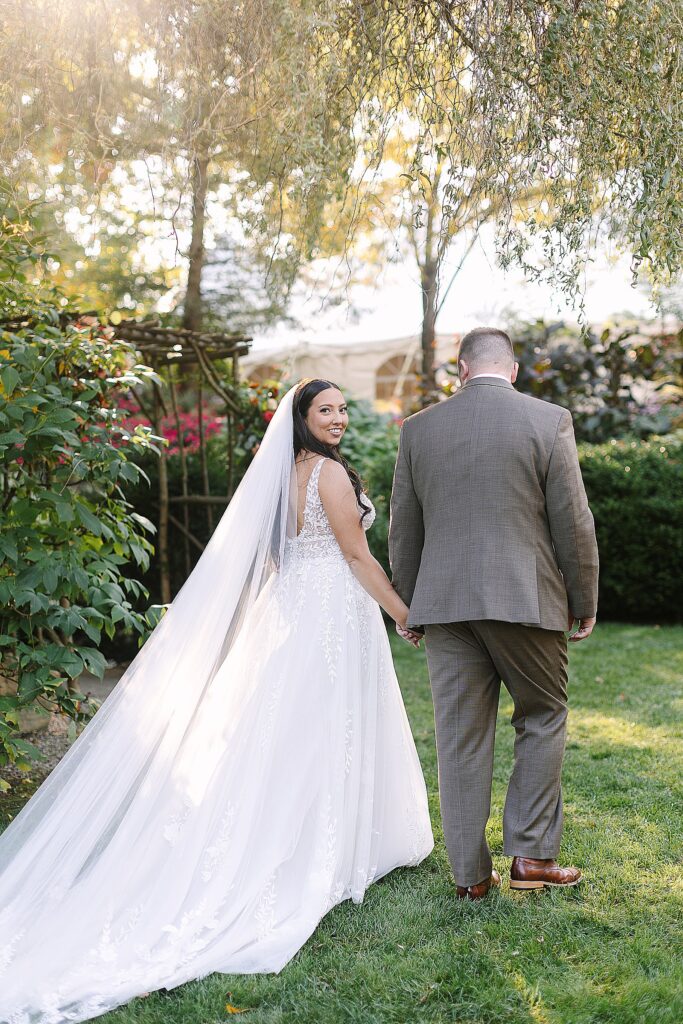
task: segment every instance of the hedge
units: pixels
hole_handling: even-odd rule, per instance
[[[613,441],[600,445],[581,444],[579,452],[582,471],[590,504],[595,518],[601,566],[599,600],[599,614],[602,619],[649,622],[683,622],[683,432],[672,435],[647,440]]]

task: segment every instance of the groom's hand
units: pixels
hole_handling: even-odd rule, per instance
[[[579,627],[575,633],[569,636],[569,642],[578,642],[590,636],[596,623],[596,617],[586,617],[579,619]],[[570,634],[576,620],[570,611],[568,621],[568,629]]]

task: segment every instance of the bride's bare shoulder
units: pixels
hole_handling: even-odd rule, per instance
[[[320,481],[333,484],[343,482],[350,482],[347,472],[340,463],[331,458],[323,458],[320,473]]]
[[[353,488],[347,472],[341,464],[330,458],[325,458],[319,472],[319,491],[324,501],[327,497],[332,500],[344,497],[350,490],[353,494]]]

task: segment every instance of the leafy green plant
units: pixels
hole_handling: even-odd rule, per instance
[[[117,622],[142,633],[145,619],[132,608],[131,599],[142,595],[141,583],[122,574],[130,561],[144,571],[153,548],[147,536],[153,525],[133,510],[123,495],[122,485],[137,482],[142,472],[129,455],[152,448],[155,440],[148,429],[139,426],[133,434],[120,433],[114,415],[114,397],[151,372],[136,364],[131,346],[116,340],[92,318],[63,327],[55,309],[43,309],[37,322],[7,322],[0,341],[0,501],[3,509],[0,558],[0,765],[10,761],[24,768],[36,750],[19,736],[20,712],[29,706],[62,712],[76,722],[95,710],[72,682],[85,670],[101,676],[106,665],[98,647],[102,632],[113,635]]]
[[[600,333],[589,330],[582,333],[561,323],[550,325],[538,322],[513,329],[516,353],[520,363],[520,371],[516,385],[520,391],[566,406],[572,411],[577,439],[599,443],[628,434],[643,437],[670,431],[680,417],[681,389],[676,385],[680,381],[681,339],[678,334],[644,335],[632,324],[604,328]]]

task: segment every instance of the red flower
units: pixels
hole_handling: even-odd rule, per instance
[[[275,414],[273,411],[268,411],[263,412],[263,420],[267,423],[269,423],[272,419]]]

